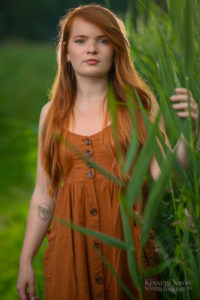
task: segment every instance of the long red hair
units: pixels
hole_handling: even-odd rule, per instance
[[[90,5],[82,5],[74,9],[69,10],[67,14],[60,19],[59,26],[59,40],[57,48],[57,56],[58,68],[56,77],[50,94],[51,104],[43,124],[41,152],[41,160],[44,168],[50,179],[50,185],[49,192],[53,199],[55,199],[61,182],[72,166],[72,162],[69,149],[55,140],[54,135],[56,133],[64,135],[69,125],[69,120],[73,115],[73,109],[76,93],[76,77],[71,63],[67,61],[66,57],[68,42],[72,25],[75,18],[80,17],[89,22],[99,27],[108,39],[114,50],[113,64],[109,72],[109,78],[112,84],[117,102],[126,103],[128,98],[124,88],[128,87],[132,90],[134,103],[137,104],[137,99],[134,90],[135,87],[143,106],[149,112],[151,108],[151,101],[153,94],[151,90],[138,74],[131,60],[129,43],[126,36],[126,32],[124,24],[122,20],[110,10],[99,5],[92,4]],[[117,126],[120,142],[122,149],[127,149],[130,139],[130,134],[132,126],[130,114],[126,105],[117,104]],[[133,106],[135,110],[139,141],[143,144],[147,135],[141,111]],[[113,153],[115,153],[113,137],[106,146]],[[108,117],[108,107],[106,115]],[[106,123],[106,116],[104,124]]]

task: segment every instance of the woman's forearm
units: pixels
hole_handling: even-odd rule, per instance
[[[23,245],[20,258],[20,263],[32,263],[33,259],[37,252],[44,238],[52,219],[53,214],[55,206],[53,202],[43,196],[41,192],[36,188],[35,189],[31,201],[30,205],[28,218],[27,223],[25,236]]]
[[[184,169],[187,170],[189,166],[189,159],[188,154],[186,148],[186,142],[183,135],[181,135],[175,147],[173,148],[176,149],[177,153],[177,159]]]
[[[172,151],[176,151],[176,157],[179,162],[185,170],[187,170],[189,166],[189,159],[188,154],[186,150],[186,142],[183,136],[181,136],[173,149],[172,148],[170,145],[170,150]],[[157,181],[161,173],[161,171],[158,163],[155,157],[155,155],[152,159],[150,166],[150,170],[152,177],[154,181]],[[164,160],[165,159],[165,155],[163,155]]]

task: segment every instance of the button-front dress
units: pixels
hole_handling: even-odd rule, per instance
[[[47,232],[48,244],[44,256],[45,294],[45,300],[121,300],[130,299],[121,287],[108,268],[102,261],[95,249],[96,247],[112,266],[118,276],[126,285],[136,298],[139,299],[138,293],[132,282],[128,269],[126,251],[109,245],[92,236],[87,236],[60,223],[53,219],[51,228]],[[70,222],[101,232],[119,239],[124,240],[123,229],[121,218],[119,202],[116,196],[119,186],[103,175],[84,161],[77,155],[73,153],[73,165],[65,181],[61,186],[58,194],[54,216],[58,217]],[[109,130],[112,130],[111,125],[107,125],[104,129],[97,133],[89,136],[85,136],[67,131],[66,138],[89,157],[112,173],[116,175],[116,171],[113,168],[113,158],[111,154],[106,152],[102,146],[100,140],[100,135],[103,134],[105,142]],[[137,225],[132,225],[133,238],[134,238],[137,259],[140,260],[140,248],[139,241],[140,231]],[[156,292],[146,292],[145,299],[158,299]],[[152,255],[151,245],[148,252]]]

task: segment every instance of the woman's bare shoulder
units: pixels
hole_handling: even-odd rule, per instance
[[[45,104],[44,105],[41,110],[41,117],[43,117],[44,118],[48,112],[50,107],[52,103],[52,100],[49,101]]]
[[[39,121],[39,136],[41,133],[43,124],[46,116],[48,112],[52,102],[52,100],[49,101],[45,104],[44,105],[41,110]]]
[[[40,113],[39,124],[39,128],[41,127],[48,112],[52,102],[52,100],[49,101],[45,104],[43,106]]]

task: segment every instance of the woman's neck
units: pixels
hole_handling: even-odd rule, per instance
[[[100,105],[101,106],[107,94],[107,77],[102,78],[80,77],[79,77],[77,81],[77,89],[76,98],[75,102],[77,107],[79,107],[79,109],[83,110],[90,106],[90,107],[94,105],[96,107]]]

